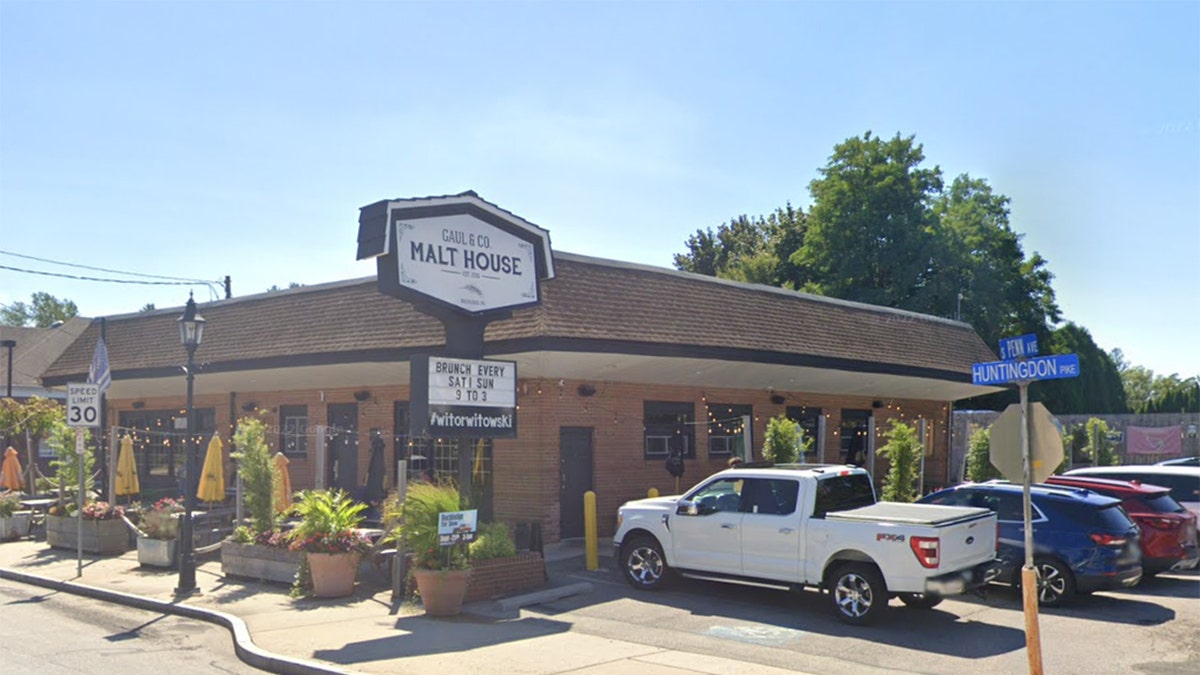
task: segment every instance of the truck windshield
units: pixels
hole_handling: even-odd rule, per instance
[[[862,473],[852,473],[847,475],[834,475],[818,478],[813,516],[819,518],[829,512],[842,511],[874,504],[876,501],[869,475]]]

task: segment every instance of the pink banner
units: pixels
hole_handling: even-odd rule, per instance
[[[1182,455],[1181,426],[1159,427],[1137,427],[1131,426],[1126,428],[1127,452],[1133,454]]]

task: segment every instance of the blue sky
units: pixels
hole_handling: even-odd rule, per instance
[[[742,214],[763,214],[787,203],[808,207],[808,185],[838,142],[864,132],[913,134],[948,178],[970,172],[1012,199],[1012,226],[1048,261],[1064,316],[1088,328],[1098,343],[1160,373],[1200,373],[1200,3],[887,3],[744,2],[740,3],[50,2],[0,0],[0,251],[151,274],[211,279],[232,275],[235,295],[375,274],[373,263],[354,261],[358,206],[385,199],[471,190],[549,230],[555,249],[668,267],[690,234]],[[189,287],[132,286],[58,279],[0,269],[0,305],[43,290],[75,301],[83,314],[93,316],[183,305]],[[110,276],[0,255],[0,266]]]

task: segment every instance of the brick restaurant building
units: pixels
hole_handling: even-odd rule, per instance
[[[686,467],[681,489],[724,467],[742,439],[742,420],[749,415],[751,446],[757,459],[769,417],[784,414],[796,419],[815,442],[809,461],[840,462],[861,442],[867,465],[879,477],[888,465],[873,452],[892,419],[909,421],[925,431],[925,487],[947,483],[950,402],[996,390],[971,384],[970,366],[996,357],[968,325],[939,318],[641,265],[556,252],[554,277],[541,284],[541,303],[487,326],[484,357],[517,362],[517,438],[477,441],[409,437],[409,357],[437,349],[445,341],[442,325],[407,303],[378,293],[374,277],[303,287],[200,305],[208,326],[195,358],[202,366],[195,379],[198,430],[207,438],[216,431],[228,445],[237,418],[259,411],[272,427],[271,448],[288,454],[295,489],[334,485],[356,492],[365,484],[373,443],[385,454],[388,485],[394,484],[397,459],[469,485],[483,519],[542,522],[546,541],[582,535],[582,492],[597,492],[601,535],[612,534],[616,507],[654,487],[668,495],[675,483],[663,467],[670,447],[684,452]],[[182,433],[175,430],[186,400],[176,308],[107,318],[107,346],[114,379],[107,398],[107,420],[135,438],[144,497],[178,493],[176,473],[183,462]],[[96,322],[42,375],[47,387],[85,380],[100,328]]]

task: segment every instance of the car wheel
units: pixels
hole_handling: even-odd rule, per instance
[[[942,596],[934,594],[924,594],[902,593],[898,595],[903,604],[910,608],[917,609],[932,609],[941,603],[944,599]]]
[[[1057,560],[1049,559],[1040,559],[1035,561],[1035,567],[1038,574],[1038,600],[1040,605],[1050,607],[1061,606],[1069,602],[1075,593],[1075,582],[1073,574],[1067,566]]]
[[[647,536],[637,536],[622,546],[622,571],[628,583],[640,590],[656,590],[665,585],[669,569],[660,545],[655,538]]]
[[[861,563],[850,563],[838,568],[831,578],[829,588],[834,607],[840,619],[845,622],[856,625],[866,624],[875,620],[886,608],[889,596],[882,578],[877,569],[872,565]]]

